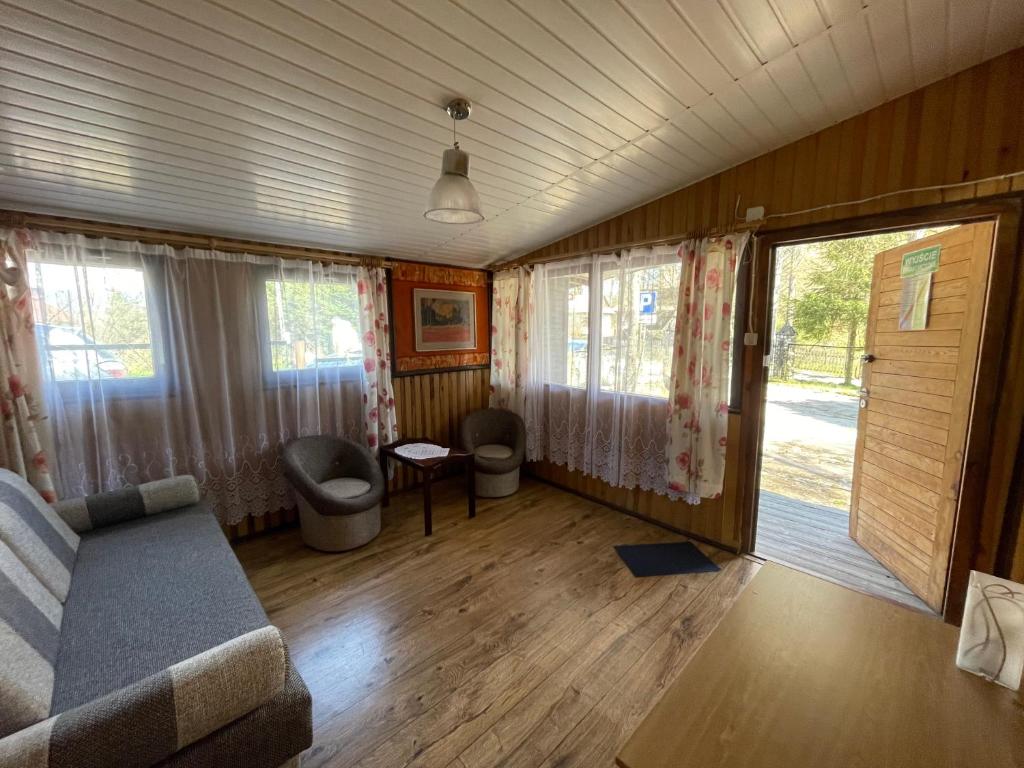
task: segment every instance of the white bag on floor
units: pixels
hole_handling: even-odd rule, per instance
[[[957,656],[957,667],[983,677],[1013,690],[1019,689],[1024,668],[1024,585],[972,570],[966,601]]]

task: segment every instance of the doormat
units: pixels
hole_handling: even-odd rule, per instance
[[[720,569],[694,545],[688,542],[680,542],[615,546],[616,551],[635,577],[658,576],[719,571]]]

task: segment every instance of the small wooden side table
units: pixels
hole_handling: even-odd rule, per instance
[[[385,489],[382,501],[383,506],[389,505],[388,477],[388,458],[392,459],[421,472],[423,478],[424,536],[432,535],[432,504],[431,493],[433,476],[439,470],[454,463],[463,463],[466,469],[468,504],[468,518],[474,518],[476,513],[475,482],[475,467],[473,453],[450,448],[447,455],[425,459],[413,459],[397,453],[396,449],[404,445],[415,443],[424,443],[444,447],[435,441],[425,438],[414,437],[402,439],[382,446],[379,452],[381,468],[385,479]]]

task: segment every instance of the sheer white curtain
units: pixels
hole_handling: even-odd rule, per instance
[[[29,269],[44,371],[44,391],[54,430],[61,496],[81,495],[181,473],[194,474],[225,524],[293,505],[281,468],[280,448],[293,437],[310,434],[340,434],[367,444],[370,434],[388,434],[393,427],[393,400],[386,354],[387,328],[374,323],[386,317],[386,292],[375,290],[380,276],[362,268],[124,241],[33,231]],[[387,417],[371,413],[371,399],[391,409]],[[373,294],[361,305],[359,279]],[[367,368],[370,357],[376,358],[373,376]]]
[[[637,487],[669,495],[666,462],[668,396],[671,377],[673,335],[680,276],[677,246],[641,248],[535,267],[525,414],[528,434],[528,458],[546,459],[601,479],[614,486]]]

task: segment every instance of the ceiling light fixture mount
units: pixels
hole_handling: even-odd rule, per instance
[[[457,122],[468,118],[473,107],[467,99],[457,98],[445,105],[445,110],[453,121],[453,147],[444,151],[442,161],[442,173],[430,193],[424,217],[430,220],[454,224],[468,224],[480,222],[484,218],[480,210],[479,196],[468,177],[469,167],[469,155],[459,148],[456,130]]]

